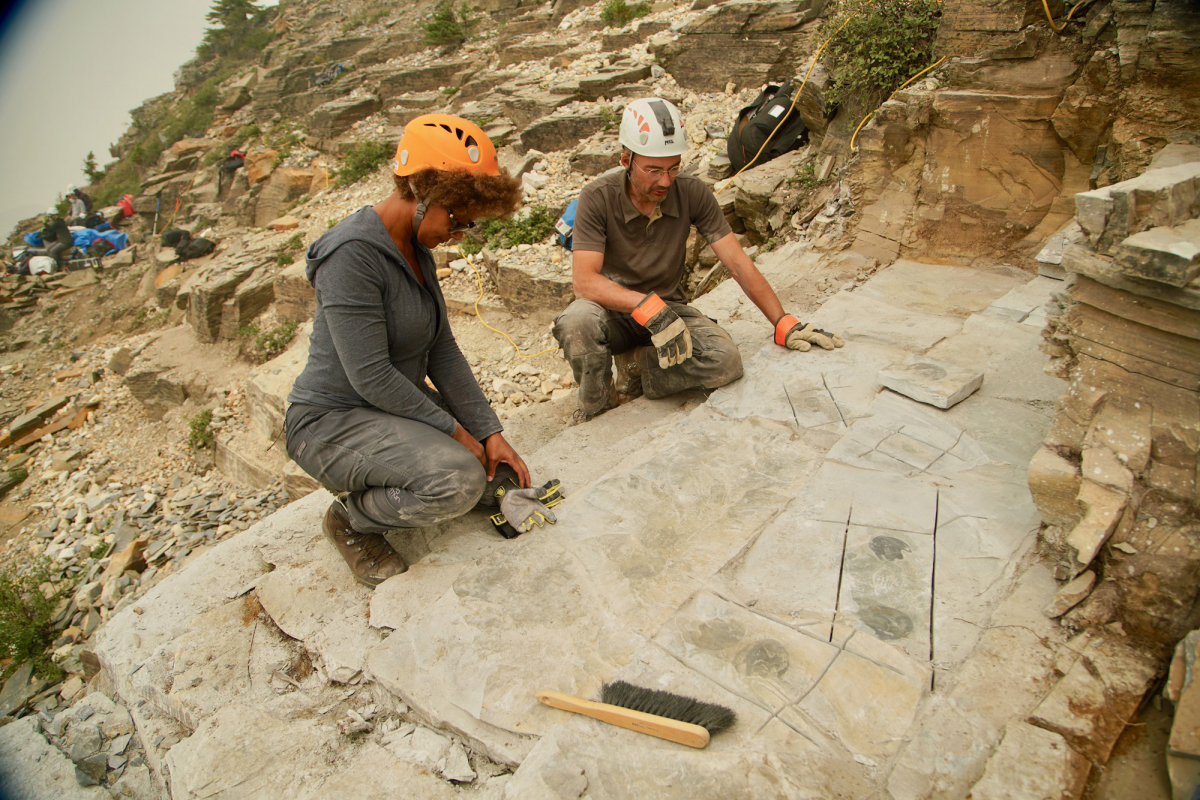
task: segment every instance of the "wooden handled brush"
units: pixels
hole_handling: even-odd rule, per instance
[[[663,691],[634,686],[623,681],[603,685],[601,702],[590,701],[553,690],[540,690],[535,695],[539,701],[552,707],[584,715],[618,726],[696,748],[706,748],[712,735],[732,726],[737,719],[731,709]]]

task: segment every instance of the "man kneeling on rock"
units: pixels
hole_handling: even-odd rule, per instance
[[[383,534],[391,530],[434,525],[481,506],[502,511],[491,518],[501,534],[508,538],[555,519],[546,506],[558,501],[557,481],[531,489],[528,467],[501,434],[502,428],[452,335],[431,249],[462,237],[479,218],[509,215],[521,202],[520,184],[499,167],[495,148],[478,126],[462,118],[431,113],[408,123],[392,164],[396,189],[386,198],[351,215],[315,242],[307,252],[307,275],[316,290],[316,304],[308,361],[287,399],[286,438],[288,456],[336,496],[324,518],[323,531],[347,562],[357,582],[373,587],[407,567]]]
[[[747,296],[773,325],[775,344],[806,352],[814,344],[828,350],[843,346],[842,339],[784,313],[779,299],[736,239],[711,189],[697,178],[678,175],[688,140],[678,108],[664,99],[636,99],[624,109],[619,131],[622,171],[604,175],[584,187],[577,203],[572,249],[573,286],[577,299],[555,319],[554,333],[579,385],[577,416],[586,420],[642,393],[653,400],[697,386],[713,390],[742,376],[742,359],[730,335],[709,318],[685,303],[683,288],[686,242],[694,224]],[[618,382],[611,377],[613,356],[617,356]]]

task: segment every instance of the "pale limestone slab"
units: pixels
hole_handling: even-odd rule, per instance
[[[1007,320],[980,315],[973,315],[965,321],[960,332],[933,347],[926,355],[967,368],[983,369],[988,376],[978,394],[984,396],[1021,401],[1053,402],[1065,390],[1065,381],[1044,374],[1043,367],[1050,359],[1038,350],[1041,340],[1040,327],[1020,324]]]
[[[911,399],[942,409],[947,409],[961,402],[978,389],[984,381],[983,373],[924,356],[910,355],[904,361],[887,366],[879,372],[878,379],[882,385]]]
[[[986,762],[1002,738],[1005,727],[1037,706],[1054,680],[1055,653],[1067,643],[1063,629],[1040,614],[1040,610],[1057,588],[1049,566],[1035,562],[1024,572],[1012,591],[995,609],[975,649],[954,672],[937,669],[934,693],[924,706],[913,732],[895,760],[886,783],[888,795],[896,800],[924,800],[931,797],[963,798],[984,773]]]
[[[770,523],[742,557],[734,561],[722,572],[721,579],[729,596],[744,604],[753,603],[757,611],[776,615],[794,627],[807,627],[819,635],[828,634],[837,606],[837,595],[847,528],[845,521],[827,522],[808,518],[804,512],[790,508]]]
[[[855,422],[848,433],[828,452],[828,458],[848,465],[906,475],[932,475],[950,477],[965,470],[988,463],[988,457],[970,436],[947,420],[943,415],[911,400],[888,392],[878,396],[869,409],[869,415]]]
[[[713,576],[801,491],[821,456],[790,426],[759,418],[732,421],[702,407],[663,437],[661,446],[645,449],[642,462],[629,463],[564,504],[559,523],[550,529],[586,568],[592,579],[605,588],[608,605],[636,630],[651,634],[690,593],[689,582]],[[719,462],[710,461],[710,453],[721,453]]]
[[[867,527],[850,524],[847,534],[838,601],[837,622],[851,625],[899,648],[915,659],[929,661],[934,539],[932,534],[920,534]]]
[[[836,752],[844,748],[849,754],[875,761],[894,754],[911,725],[928,685],[928,667],[869,635],[837,625],[831,641],[799,631],[706,592],[698,592],[659,632],[654,642],[688,668],[771,714],[768,721],[755,727],[754,734],[784,735],[785,728],[801,736],[821,751]]]
[[[1053,408],[993,398],[979,391],[968,401],[958,405],[941,415],[943,419],[963,431],[1005,475],[1005,480],[1025,481],[1029,462],[1040,447],[1053,421]]]
[[[924,353],[939,342],[957,333],[962,328],[962,320],[955,317],[904,309],[858,292],[842,291],[832,297],[808,320],[823,329],[841,335],[846,341],[846,347],[851,347],[862,340],[900,348],[909,352]]]
[[[775,347],[765,347],[746,365],[744,378],[714,392],[707,401],[709,406],[730,417],[758,416],[794,424],[804,429],[816,429],[839,434],[856,419],[865,414],[879,389],[876,377],[879,367],[907,356],[902,349],[865,341],[832,351],[815,350],[802,353]]]
[[[562,721],[545,734],[515,774],[504,796],[510,800],[583,796],[591,798],[681,798],[811,798],[870,795],[873,768],[834,740],[814,742],[784,724],[771,721],[771,712],[756,701],[689,668],[654,644],[640,648],[618,677],[636,685],[668,691],[723,705],[735,711],[738,720],[733,728],[714,737],[705,750],[696,750],[564,712],[557,712]]]
[[[47,741],[35,727],[39,718],[35,715],[25,717],[0,728],[0,795],[9,800],[108,800],[110,793],[101,786],[81,787],[75,779],[76,767],[61,751]]]
[[[986,316],[992,316],[1017,322],[1021,322],[1034,313],[1041,310],[1055,293],[1063,292],[1065,287],[1062,281],[1040,276],[1019,286],[994,301],[981,313]]]
[[[1019,271],[1002,268],[988,270],[969,267],[929,264],[901,259],[872,277],[858,292],[865,296],[911,312],[964,318],[970,314],[980,312],[998,298],[1024,283],[1028,279]]]
[[[362,672],[366,654],[382,637],[368,625],[368,606],[372,591],[357,584],[342,557],[323,535],[315,523],[308,532],[291,535],[283,547],[276,540],[263,547],[263,557],[275,568],[257,581],[256,597],[279,628],[293,638],[302,641],[330,680],[345,684]]]
[[[989,761],[983,777],[971,790],[972,800],[1024,800],[1032,797],[1077,798],[1082,794],[1091,766],[1087,759],[1070,748],[1062,736],[1024,723],[1014,722],[1008,726],[1000,746]]]

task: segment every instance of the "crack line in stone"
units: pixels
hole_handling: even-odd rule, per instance
[[[936,598],[936,574],[938,515],[940,508],[940,488],[935,493],[935,503],[932,546],[930,586],[929,646],[929,661],[932,665],[934,659],[934,642]],[[930,670],[930,689],[931,695],[935,690],[936,670]]]
[[[804,712],[796,706],[812,693],[831,668],[841,653],[845,651],[845,647],[857,632],[855,629],[851,629],[850,634],[841,642],[837,645],[834,653],[823,669],[809,686],[797,699],[775,711],[755,733],[760,733],[772,719],[776,719],[783,710],[791,708],[802,716]]]
[[[949,454],[951,450],[957,447],[962,438],[965,434],[965,431],[960,431],[960,433],[954,444],[944,450],[928,465],[920,472],[926,473],[943,457]]]
[[[793,402],[791,399],[785,383],[781,383],[785,396],[789,403],[798,430],[802,430]]]
[[[840,417],[844,427],[849,427],[841,410],[826,381],[825,373],[821,373],[822,380],[824,387]]]
[[[651,641],[651,643],[686,669],[706,679],[729,693],[746,701],[771,714],[764,725],[777,715],[778,711],[773,711],[771,707],[755,696],[744,693],[732,687],[726,685],[715,677],[688,663],[656,641]],[[822,746],[805,732],[781,717],[780,722],[785,725],[815,746],[820,747]],[[761,732],[761,726],[757,732]]]
[[[835,597],[835,606],[830,625],[829,643],[832,643],[834,630],[837,615],[840,609],[840,594],[842,585],[844,570],[849,528],[851,523],[853,507],[853,498],[848,511],[847,519],[845,524],[841,557],[838,576],[838,580]]]

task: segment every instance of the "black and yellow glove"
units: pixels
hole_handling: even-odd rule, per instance
[[[535,525],[540,527],[545,523],[553,524],[558,520],[549,509],[566,499],[562,496],[560,480],[554,479],[539,487],[525,489],[501,488],[498,492],[501,512],[491,515],[490,519],[497,531],[506,539],[511,539],[532,529]]]

